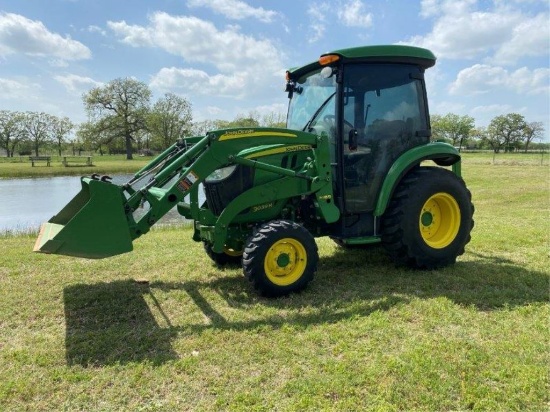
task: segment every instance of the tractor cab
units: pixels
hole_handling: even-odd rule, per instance
[[[290,100],[287,121],[287,128],[305,131],[319,135],[327,134],[331,143],[331,158],[333,174],[333,190],[337,204],[342,213],[342,219],[333,229],[333,236],[345,238],[377,235],[375,211],[381,188],[390,168],[401,155],[413,147],[428,143],[430,134],[428,109],[423,72],[435,63],[435,57],[427,50],[403,46],[368,46],[359,48],[341,50],[322,56],[319,61],[287,72],[287,89]]]

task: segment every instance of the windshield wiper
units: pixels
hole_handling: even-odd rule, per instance
[[[319,114],[329,102],[336,93],[336,91],[330,95],[320,106],[315,112],[313,115],[303,128],[302,131],[304,131],[308,130],[311,125],[315,119],[316,119]]]

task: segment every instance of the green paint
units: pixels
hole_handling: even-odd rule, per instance
[[[433,221],[433,217],[431,213],[429,212],[424,212],[421,217],[421,222],[423,226],[427,227],[431,225]]]
[[[288,254],[286,253],[281,253],[277,258],[277,265],[282,268],[287,266],[290,262],[290,258]]]

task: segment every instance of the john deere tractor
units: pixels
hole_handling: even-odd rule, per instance
[[[194,222],[193,240],[203,243],[206,254],[218,265],[241,263],[246,277],[262,295],[279,296],[304,289],[313,278],[318,262],[317,237],[329,237],[342,247],[381,243],[394,262],[416,268],[433,269],[451,264],[463,253],[473,227],[471,195],[461,177],[461,156],[454,147],[442,142],[432,142],[424,73],[437,60],[429,50],[413,47],[392,45],[350,48],[323,54],[319,60],[287,71],[286,82],[289,104],[286,128],[241,128],[209,131],[205,136],[180,139],[122,185],[113,184],[108,176],[81,177],[82,189],[59,213],[43,224],[34,251],[90,258],[103,258],[131,251],[133,241],[143,235],[173,207],[184,217]]]

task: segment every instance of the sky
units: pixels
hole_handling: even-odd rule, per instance
[[[0,110],[43,111],[78,123],[87,120],[81,95],[116,78],[131,77],[146,83],[153,92],[153,101],[169,92],[182,96],[192,104],[194,120],[229,119],[254,111],[262,115],[274,112],[286,113],[288,100],[284,90],[286,69],[317,60],[321,54],[342,48],[380,44],[406,44],[429,48],[437,57],[436,66],[426,71],[430,113],[469,115],[475,119],[477,127],[487,126],[494,116],[515,112],[522,114],[528,122],[543,122],[547,141],[550,127],[550,4],[548,0],[277,0],[1,0],[0,5]]]

